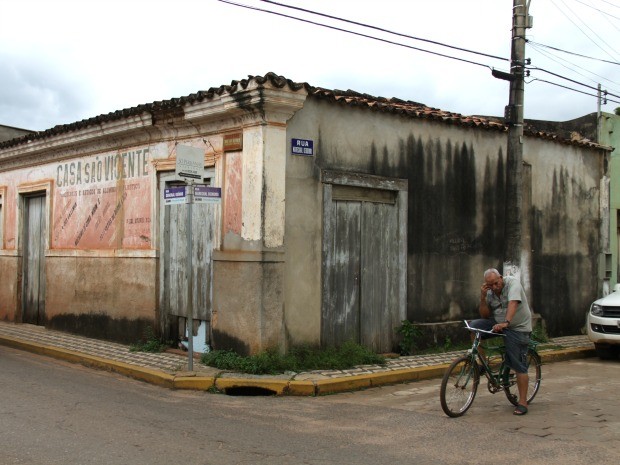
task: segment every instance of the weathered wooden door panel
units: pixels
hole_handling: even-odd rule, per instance
[[[353,340],[377,352],[387,352],[392,350],[394,330],[404,316],[406,300],[404,291],[406,271],[404,261],[406,237],[399,221],[406,207],[402,203],[406,197],[394,191],[356,186],[326,185],[324,192],[324,273],[321,341],[324,346],[337,346],[348,340]]]
[[[186,317],[187,306],[188,279],[192,279],[193,301],[193,318],[197,320],[210,321],[212,306],[211,302],[212,294],[212,257],[218,205],[213,203],[205,203],[192,205],[192,247],[193,265],[189,278],[187,271],[188,235],[187,226],[187,214],[189,206],[185,204],[163,206],[162,219],[162,254],[161,258],[163,262],[163,301],[164,311],[170,315]],[[165,189],[165,181],[160,185]]]
[[[360,337],[359,283],[360,279],[360,248],[361,204],[357,202],[350,202],[339,201],[334,202],[333,245],[331,281],[330,288],[339,290],[330,295],[325,313],[325,320],[330,323],[324,325],[323,339],[325,345],[336,345],[349,340],[358,342]]]
[[[360,339],[361,344],[377,352],[387,352],[391,350],[391,342],[395,324],[392,320],[392,312],[396,305],[397,293],[394,288],[397,284],[398,264],[397,211],[394,205],[368,202],[363,202],[362,208],[361,261],[361,293],[360,318],[361,322]]]
[[[45,196],[24,197],[24,223],[22,232],[23,236],[23,278],[22,301],[22,319],[23,323],[44,324],[45,320],[45,254],[47,223],[45,217]]]

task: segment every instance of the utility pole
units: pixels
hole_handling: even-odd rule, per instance
[[[601,85],[599,82],[598,87],[597,98],[597,137],[596,142],[600,144],[601,142],[602,118],[602,104],[607,104],[607,91],[602,91]]]
[[[505,122],[508,126],[506,190],[505,234],[503,274],[520,277],[521,272],[523,195],[523,129],[524,113],[523,109],[524,97],[525,55],[525,29],[531,26],[531,19],[529,15],[529,1],[523,0],[513,0],[513,14],[509,103],[505,112]]]

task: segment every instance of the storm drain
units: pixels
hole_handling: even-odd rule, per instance
[[[225,394],[231,396],[273,396],[278,395],[276,391],[262,387],[244,386],[234,387],[226,388],[224,391]]]

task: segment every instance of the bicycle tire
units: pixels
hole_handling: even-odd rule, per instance
[[[542,377],[541,360],[537,352],[531,349],[528,349],[527,357],[528,367],[528,375],[529,379],[528,384],[528,395],[527,400],[528,404],[532,402],[539,390]],[[518,389],[517,389],[516,381],[509,383],[511,384],[503,389],[507,398],[514,406],[518,406]]]
[[[441,406],[445,414],[451,417],[460,417],[470,408],[475,398],[479,382],[479,376],[478,366],[471,356],[463,356],[453,361],[445,373],[442,380],[440,391],[440,398]]]

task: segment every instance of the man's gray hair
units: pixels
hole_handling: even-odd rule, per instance
[[[488,268],[484,273],[484,279],[486,280],[489,275],[494,274],[498,276],[501,276],[500,272],[497,269],[493,268]]]

